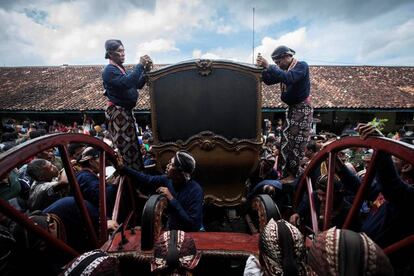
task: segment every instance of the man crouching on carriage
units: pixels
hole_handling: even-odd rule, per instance
[[[156,192],[165,196],[169,202],[169,216],[167,226],[169,230],[181,230],[189,232],[199,231],[202,227],[202,207],[204,195],[201,186],[191,178],[196,166],[196,161],[188,152],[182,151],[177,151],[168,164],[164,175],[154,176],[149,175],[124,166],[123,167],[122,160],[119,160],[120,171],[133,178],[136,184],[141,188],[151,189]]]

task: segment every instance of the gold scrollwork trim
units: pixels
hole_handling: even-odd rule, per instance
[[[263,141],[262,140],[236,139],[229,140],[221,135],[217,135],[210,131],[204,131],[192,136],[188,139],[186,141],[178,140],[174,143],[175,142],[170,142],[153,146],[155,150],[161,152],[165,151],[161,149],[172,150],[172,149],[176,150],[184,148],[188,149],[188,150],[196,146],[198,146],[202,149],[207,151],[211,150],[218,145],[222,146],[222,147],[228,151],[240,151],[245,149],[249,149],[256,148],[262,145]]]
[[[212,70],[212,64],[213,64],[212,60],[204,59],[200,59],[195,62],[198,69],[200,75],[203,76],[207,76],[211,74]]]
[[[246,200],[242,193],[241,193],[231,198],[222,197],[218,197],[214,195],[210,194],[206,194],[204,197],[204,201],[207,202],[212,203],[218,206],[236,206],[240,205],[240,203],[245,201]]]

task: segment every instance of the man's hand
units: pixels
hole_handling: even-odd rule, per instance
[[[119,225],[115,220],[107,220],[107,228],[109,232],[112,232],[116,230]]]
[[[157,193],[161,194],[165,196],[170,202],[173,198],[173,197],[171,193],[167,187],[160,187],[157,189]]]
[[[374,137],[372,136],[379,137],[383,137],[384,135],[374,126],[370,124],[359,123],[355,129],[356,130],[358,131],[360,136],[363,140],[369,137]]]
[[[118,170],[122,170],[122,169],[124,166],[124,162],[123,157],[119,154],[117,154],[117,160],[116,164],[114,164],[115,169]]]
[[[69,184],[69,183],[66,173],[64,169],[63,169],[59,172],[58,179],[58,183],[61,184]]]
[[[267,69],[269,66],[269,64],[267,60],[261,56],[261,54],[259,53],[256,60],[256,65],[260,67],[263,67]]]
[[[294,213],[289,219],[289,222],[293,225],[298,226],[300,218],[300,217],[298,213]]]
[[[338,140],[336,139],[338,138],[331,138],[327,140],[326,140],[322,143],[320,145],[320,150],[324,149],[325,148],[330,144]]]
[[[140,57],[140,64],[144,65],[145,71],[149,71],[151,70],[153,66],[153,62],[151,58],[147,55],[143,55],[145,56]]]

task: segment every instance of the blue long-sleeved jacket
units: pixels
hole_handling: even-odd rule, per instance
[[[89,171],[81,170],[76,175],[77,180],[82,194],[84,199],[91,203],[91,204],[97,208],[99,208],[99,179],[97,175]],[[113,207],[117,188],[115,185],[106,185],[106,193],[107,215],[109,215],[112,211]]]
[[[153,176],[142,173],[129,168],[125,168],[125,172],[130,176],[136,180],[139,186],[155,189],[161,186],[167,187],[174,198],[169,203],[169,212],[168,225],[169,229],[177,229],[187,231],[199,231],[202,226],[202,216],[203,192],[201,186],[194,180],[187,181],[185,185],[179,190],[175,190],[171,180],[165,175]]]
[[[66,235],[68,244],[73,247],[77,250],[81,251],[90,250],[90,240],[88,240],[88,234],[85,227],[85,223],[78,205],[74,197],[70,195],[69,197],[65,197],[58,200],[43,210],[43,212],[48,213],[56,214],[60,218],[63,223],[65,227]],[[86,207],[89,214],[94,225],[94,227],[98,227],[99,219],[99,209],[88,201],[84,200],[85,207]]]
[[[397,172],[390,155],[383,152],[378,152],[376,166],[376,171],[382,194],[386,200],[379,208],[377,212],[369,216],[362,226],[361,231],[364,232],[373,239],[376,243],[382,247],[387,246],[409,235],[414,233],[414,222],[412,219],[412,212],[414,204],[414,187],[402,181]]]
[[[296,65],[289,71],[285,71],[274,65],[270,65],[267,69],[262,72],[262,78],[264,83],[268,85],[280,83],[284,83],[287,87],[287,91],[281,93],[281,100],[288,105],[298,104],[304,101],[310,94],[310,86],[309,71],[309,67],[307,63],[302,61],[298,61]]]
[[[103,84],[105,91],[104,95],[108,97],[109,101],[118,106],[125,107],[123,108],[131,109],[135,107],[138,97],[138,93],[137,89],[141,89],[145,84],[146,80],[145,78],[144,69],[143,65],[139,64],[136,65],[133,70],[124,74],[121,71],[117,66],[110,64],[105,66],[102,74]]]

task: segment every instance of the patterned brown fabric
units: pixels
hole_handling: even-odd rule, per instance
[[[56,237],[61,240],[65,242],[66,242],[67,236],[66,238],[66,233],[65,226],[61,219],[56,215],[51,213],[48,214],[49,218],[49,223],[54,223],[56,228]]]
[[[132,113],[132,111],[119,106],[111,105],[107,107],[105,114],[108,124],[108,131],[110,132],[113,144],[116,147],[123,158],[125,165],[132,168],[136,170],[142,170],[143,168],[142,156],[140,151],[136,129],[135,124],[135,119]]]
[[[334,227],[319,234],[316,238],[308,254],[308,264],[311,275],[328,276],[345,275],[347,269],[354,268],[359,272],[354,275],[394,275],[392,267],[387,257],[383,252],[368,236],[363,233],[358,234],[348,230],[337,229]],[[356,257],[360,260],[352,264],[347,263],[344,259],[345,254],[349,257]],[[355,241],[355,233],[360,237]],[[354,267],[357,262],[359,267]],[[346,235],[341,231],[347,231]]]
[[[171,231],[167,231],[161,234],[154,246],[154,257],[151,262],[151,271],[156,272],[162,272],[166,271],[170,272],[169,275],[186,275],[187,272],[190,271],[196,267],[199,261],[201,256],[199,252],[197,252],[194,241],[188,234],[183,231],[179,230],[173,230]],[[173,237],[172,232],[175,231],[176,233],[176,242],[175,246],[177,251],[177,255],[178,261],[175,267],[168,267],[168,258],[169,252],[171,248],[170,244]]]
[[[110,256],[106,253],[100,250],[94,250],[85,253],[81,255],[73,260],[66,266],[64,271],[59,276],[93,276],[97,275],[104,276],[110,276],[120,275],[119,264],[118,259]]]
[[[283,220],[275,222],[272,218],[266,226],[260,236],[259,243],[260,254],[259,258],[265,275],[287,275],[287,270],[286,259],[290,258],[293,264],[296,275],[306,275],[306,268],[304,263],[305,255],[305,250],[303,240],[303,236],[297,228],[291,224]],[[291,246],[283,246],[282,242],[288,239],[291,239]],[[286,229],[288,231],[282,231],[282,228]],[[293,266],[291,261],[289,266]],[[290,256],[285,254],[292,254]]]
[[[310,138],[311,126],[313,115],[313,108],[308,102],[303,102],[298,104],[289,106],[286,111],[286,124],[283,130],[281,142],[282,169],[284,177],[290,175],[297,176],[299,165],[304,156],[304,150]]]
[[[29,215],[29,219],[37,226],[42,228],[62,241],[66,243],[66,234],[65,227],[61,219],[57,215],[49,213],[44,213],[40,211],[34,211]],[[17,237],[16,239],[24,243],[25,247],[41,251],[46,251],[49,247],[47,243],[40,237],[20,225],[16,225],[13,229],[14,236]],[[52,233],[52,228],[56,229],[54,233]]]

